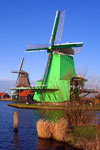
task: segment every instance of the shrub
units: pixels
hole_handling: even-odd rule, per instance
[[[96,124],[97,120],[96,113],[98,112],[94,111],[89,111],[87,107],[84,107],[84,104],[83,106],[79,105],[77,106],[72,106],[74,107],[71,106],[67,107],[65,112],[68,123],[69,128],[71,126],[83,126],[91,124],[94,125],[92,124]]]

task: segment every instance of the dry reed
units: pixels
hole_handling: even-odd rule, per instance
[[[86,140],[84,141],[80,144],[80,148],[82,148],[84,150],[100,150],[100,141],[92,140],[88,141],[90,140]]]
[[[51,122],[50,127],[51,132],[52,134],[52,138],[53,138],[58,141],[64,141],[66,139],[66,135],[68,128],[68,124],[66,119],[63,118],[61,119],[57,122],[55,123],[56,122]]]
[[[47,119],[46,121],[40,119],[37,123],[36,125],[37,127],[38,136],[41,138],[48,138],[46,139],[51,138],[50,124]]]
[[[62,119],[56,122],[50,121],[50,122],[46,120],[47,121],[41,120],[40,119],[37,123],[37,128],[38,136],[41,138],[52,138],[58,141],[65,141],[66,139],[66,135],[68,134],[66,134],[68,130],[68,124],[66,119],[62,118]]]

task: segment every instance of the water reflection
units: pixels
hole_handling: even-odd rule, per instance
[[[13,141],[12,144],[15,149],[13,150],[18,150],[19,141],[19,137],[17,133],[15,132],[13,137]]]
[[[10,102],[4,102],[0,101],[0,150],[38,150],[63,150],[63,148],[66,150],[70,150],[73,148],[68,149],[69,147],[68,145],[51,140],[48,140],[38,139],[36,127],[36,123],[39,119],[43,118],[51,120],[59,119],[63,117],[64,117],[64,112],[60,110],[43,110],[25,109],[19,109],[11,107],[9,107],[6,105]],[[13,115],[15,111],[18,112],[19,116],[19,120],[18,131],[17,133],[14,133],[13,120]],[[14,103],[13,101],[12,103]]]
[[[39,137],[38,144],[38,150],[72,150],[72,147],[64,143],[62,143],[52,140],[53,139],[49,140],[41,139]]]

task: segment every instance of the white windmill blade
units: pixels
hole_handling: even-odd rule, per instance
[[[38,51],[45,50],[49,48],[49,44],[31,44],[33,45],[28,45],[26,49],[26,51]]]
[[[24,61],[24,57],[23,56],[21,63],[19,70],[20,71],[21,71]]]
[[[63,29],[65,16],[65,10],[63,10],[62,12],[61,10],[59,21],[56,35],[55,40],[55,42],[60,42],[61,40]]]
[[[60,42],[63,30],[64,21],[65,15],[65,10],[61,11],[58,11],[57,10],[55,19],[52,32],[50,40],[50,43]]]
[[[74,54],[79,54],[81,51],[82,47],[73,47],[72,49],[74,50]]]

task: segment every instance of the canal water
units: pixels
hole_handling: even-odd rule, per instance
[[[56,116],[58,118],[64,116],[63,111],[59,110],[48,110],[48,111],[33,109],[20,109],[8,106],[8,103],[13,103],[15,102],[0,101],[0,150],[71,150],[73,149],[69,146],[63,143],[57,142],[53,140],[47,140],[39,139],[37,135],[36,124],[37,121],[42,118],[48,119],[50,120],[55,119]],[[19,116],[19,121],[18,132],[16,133],[14,133],[13,122],[13,116],[14,112],[18,112]]]

